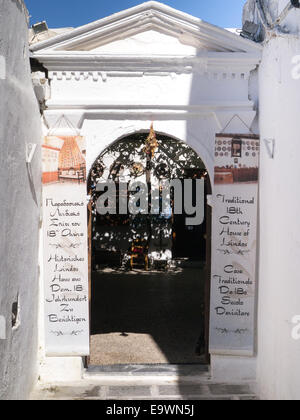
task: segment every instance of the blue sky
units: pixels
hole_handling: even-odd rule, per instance
[[[50,0],[46,1],[40,0],[24,0],[31,16],[31,24],[46,20],[49,27],[77,27],[99,19],[128,8],[135,6],[144,2],[143,0]],[[242,10],[245,0],[162,0],[161,2],[195,16],[216,25],[223,27],[241,27],[241,22]]]

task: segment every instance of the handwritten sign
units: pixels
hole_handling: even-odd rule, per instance
[[[215,150],[215,173],[213,199],[212,254],[211,289],[210,354],[252,356],[254,352],[254,340],[256,273],[256,244],[257,222],[258,177],[259,155],[259,137],[252,135],[247,136],[229,135],[217,135]]]
[[[78,137],[52,137],[46,137],[43,147],[43,178],[44,268],[45,290],[45,330],[46,352],[47,356],[83,356],[89,354],[89,312],[88,279],[87,230],[87,219],[85,150],[83,139]]]

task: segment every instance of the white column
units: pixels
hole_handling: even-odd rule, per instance
[[[300,53],[300,39],[294,36],[273,38],[266,44],[260,69],[260,128],[261,134],[260,213],[259,298],[258,309],[258,380],[262,398],[300,398],[300,340],[292,339],[292,331],[295,326],[292,322],[293,317],[300,314],[300,155],[300,66],[296,67],[297,58]],[[271,157],[274,145],[274,157]],[[263,143],[267,141],[269,148]]]

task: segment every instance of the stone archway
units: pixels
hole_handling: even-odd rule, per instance
[[[202,264],[202,269],[206,271],[202,289],[203,301],[201,310],[202,318],[192,351],[203,355],[198,359],[194,357],[189,360],[193,363],[208,361],[208,341],[209,295],[210,243],[210,209],[207,205],[206,196],[211,193],[211,183],[204,163],[194,150],[189,146],[173,137],[162,134],[155,134],[156,150],[149,162],[145,153],[145,146],[149,132],[139,132],[120,139],[104,150],[95,161],[90,171],[88,182],[88,192],[92,198],[89,208],[89,233],[90,255],[91,289],[92,302],[91,306],[92,336],[94,331],[108,332],[104,329],[99,328],[99,323],[93,319],[95,310],[94,296],[95,290],[92,279],[92,274],[98,271],[102,273],[102,279],[106,276],[103,271],[103,261],[106,265],[106,269],[112,269],[117,272],[121,266],[126,269],[126,252],[130,247],[131,237],[133,230],[125,215],[118,214],[108,218],[104,215],[98,216],[95,203],[99,194],[96,190],[97,183],[110,179],[117,183],[122,181],[127,183],[131,179],[143,179],[149,182],[149,170],[151,180],[172,179],[196,179],[203,178],[205,186],[205,222],[192,234],[194,229],[187,229],[186,237],[182,231],[182,217],[171,216],[172,222],[161,221],[156,226],[165,240],[166,231],[171,227],[171,234],[168,239],[171,246],[166,243],[162,246],[168,249],[171,262],[168,267],[175,268],[174,264],[182,257],[178,267],[182,269]],[[180,254],[188,251],[189,245],[196,241],[197,235],[201,237],[201,253],[196,259],[194,255]],[[161,246],[154,236],[154,223],[152,219],[149,251],[154,247]],[[180,360],[172,359],[164,347],[162,349],[169,363],[180,363]],[[130,335],[129,330],[115,330],[123,337]],[[150,270],[158,270],[162,267],[151,264]],[[187,243],[185,247],[180,246],[185,238]],[[138,274],[146,279],[144,271]],[[197,251],[197,243],[191,248]],[[91,356],[94,361],[92,344]],[[158,339],[157,344],[161,346]],[[127,263],[127,268],[131,268]]]

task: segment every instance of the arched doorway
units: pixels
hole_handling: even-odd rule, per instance
[[[188,145],[170,136],[155,133],[152,128],[149,132],[139,132],[118,140],[99,155],[91,169],[88,182],[88,192],[91,197],[89,212],[90,266],[91,278],[91,350],[90,365],[137,364],[159,364],[208,363],[209,268],[210,264],[210,211],[207,205],[207,195],[211,193],[211,185],[205,165],[196,152]],[[120,201],[125,199],[127,206],[133,193],[123,188],[131,182],[141,182],[147,186],[147,211],[138,213],[120,212]],[[203,191],[204,219],[199,225],[188,224],[185,206],[186,188],[185,180],[190,180],[190,198],[193,205],[197,200],[197,181],[202,180],[204,187]],[[165,183],[176,179],[181,187],[182,213],[175,211],[175,189],[170,190],[169,207],[163,207],[162,200]],[[108,199],[101,201],[107,211],[99,211],[99,200],[108,188],[99,190],[98,186],[109,181],[114,183],[116,196],[114,212],[110,212],[111,204]],[[154,203],[152,188],[158,191],[157,202],[160,211],[151,215],[151,207]],[[139,186],[135,192],[140,193]]]

